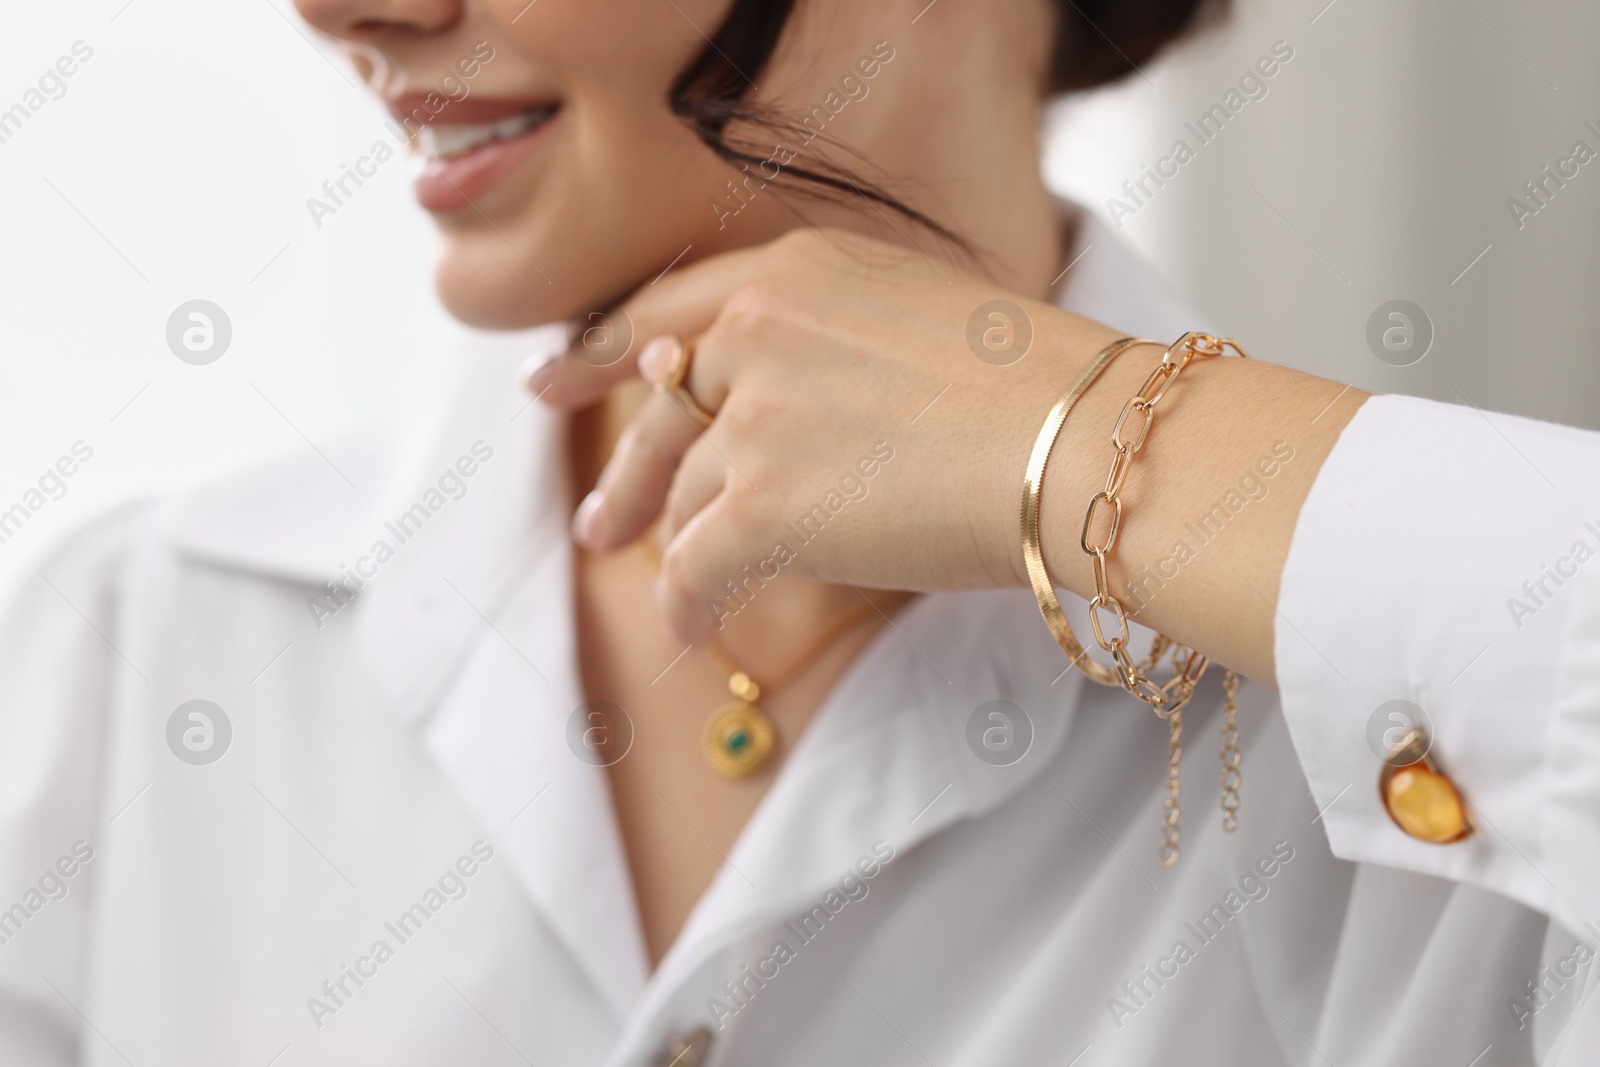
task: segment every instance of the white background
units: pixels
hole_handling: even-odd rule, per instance
[[[0,586],[15,579],[63,529],[121,498],[179,488],[266,454],[312,447],[411,377],[473,345],[523,343],[474,335],[447,320],[431,295],[429,225],[410,200],[405,161],[391,162],[318,230],[304,202],[382,134],[383,117],[345,67],[277,0],[94,0],[81,4],[11,4],[0,40],[0,110],[10,106],[79,39],[95,54],[0,152],[0,199],[6,206],[0,265],[0,510],[10,505],[80,438],[95,456],[0,552]],[[1500,1],[1246,0],[1230,25],[1148,66],[1116,88],[1060,107],[1048,144],[1048,172],[1054,185],[1105,215],[1107,198],[1159,156],[1278,39],[1296,54],[1211,144],[1122,228],[1219,327],[1247,341],[1256,354],[1352,383],[1599,426],[1600,160],[1590,165],[1519,231],[1505,201],[1581,137],[1600,150],[1584,120],[1600,121],[1600,7]],[[1398,296],[1424,306],[1437,333],[1427,358],[1403,370],[1381,364],[1366,347],[1366,320],[1376,306]],[[199,368],[177,361],[165,345],[166,319],[178,304],[197,297],[221,304],[233,321],[233,345],[220,362]]]

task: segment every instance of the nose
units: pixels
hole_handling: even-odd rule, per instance
[[[295,0],[295,6],[307,22],[331,36],[364,43],[389,35],[430,35],[448,30],[461,20],[464,0]]]

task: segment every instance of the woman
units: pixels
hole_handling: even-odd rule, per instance
[[[443,234],[437,287],[455,315],[490,328],[575,320],[571,346],[521,375],[500,356],[461,367],[449,395],[316,455],[109,518],[62,549],[6,628],[1,859],[17,905],[0,918],[0,1046],[6,1063],[1590,1064],[1600,1043],[1592,963],[1600,916],[1600,631],[1592,559],[1600,442],[1592,434],[1345,388],[1179,335],[1202,326],[1090,217],[1050,198],[1038,177],[1037,129],[1046,96],[1120,75],[1192,23],[1192,3],[715,1],[298,0],[311,24],[345,41],[398,120],[416,126],[419,198]],[[1026,470],[1041,513],[1019,523]],[[1057,619],[1050,580],[1077,595]]]

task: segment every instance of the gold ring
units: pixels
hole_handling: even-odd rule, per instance
[[[715,416],[698,402],[686,385],[695,349],[695,339],[674,338],[674,347],[665,380],[661,387],[664,391],[674,395],[684,410],[704,428],[712,424]]]

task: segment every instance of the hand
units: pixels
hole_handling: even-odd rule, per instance
[[[747,569],[767,580],[781,574],[872,588],[923,591],[1025,585],[1018,526],[1022,471],[1043,415],[1113,332],[1054,307],[1002,293],[995,286],[903,249],[840,231],[802,230],[760,248],[726,254],[674,272],[638,292],[623,308],[644,343],[637,359],[598,369],[570,353],[535,371],[528,384],[548,402],[567,409],[589,404],[636,370],[659,387],[624,433],[596,488],[574,515],[577,540],[598,551],[631,544],[660,516],[665,544],[656,593],[674,635],[696,643],[712,635],[722,603]],[[1015,362],[981,358],[967,342],[968,324],[982,304],[1001,297],[1021,306],[1032,324],[1032,350]],[[672,345],[669,335],[698,339],[687,387],[715,420],[705,431],[660,389]]]

